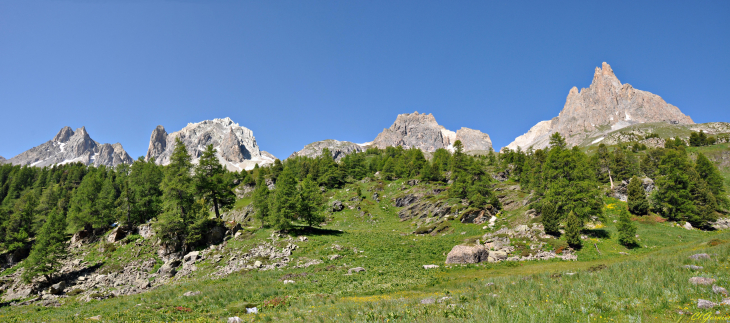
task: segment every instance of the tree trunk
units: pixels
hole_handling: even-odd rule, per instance
[[[213,201],[216,218],[217,219],[221,218],[220,217],[219,209],[218,204],[218,199],[216,195],[213,196]]]

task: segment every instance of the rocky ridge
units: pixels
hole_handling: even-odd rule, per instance
[[[337,162],[345,156],[351,153],[355,153],[364,151],[368,144],[358,144],[346,141],[342,141],[327,139],[328,140],[319,141],[308,144],[301,150],[292,154],[288,158],[299,156],[304,156],[314,158],[320,156],[325,148],[329,149],[332,156]]]
[[[41,167],[62,164],[80,162],[86,165],[95,166],[100,166],[102,165],[112,167],[121,164],[130,164],[134,161],[125,151],[120,143],[110,144],[101,144],[91,139],[84,126],[74,131],[69,127],[63,127],[52,140],[30,149],[4,162],[10,163],[16,165],[27,165]],[[0,164],[4,161],[0,159]]]
[[[547,147],[551,134],[558,132],[565,137],[568,145],[577,145],[587,138],[623,128],[637,123],[660,122],[671,124],[694,124],[691,118],[680,111],[677,107],[667,103],[659,96],[648,92],[635,89],[628,83],[622,84],[615,75],[609,64],[604,62],[601,67],[596,67],[593,80],[589,88],[578,90],[576,86],[570,90],[564,107],[557,117],[547,121],[542,121],[535,125],[525,134],[517,138],[506,147],[515,151],[519,146],[524,150],[530,147],[537,149]]]
[[[253,169],[256,164],[262,166],[273,163],[276,158],[268,152],[261,151],[251,130],[234,123],[230,118],[204,120],[197,123],[190,123],[181,130],[168,134],[163,126],[157,126],[151,134],[149,147],[145,159],[149,160],[154,157],[156,164],[166,165],[170,163],[170,158],[174,149],[175,139],[179,137],[186,146],[195,164],[208,144],[212,144],[217,150],[218,158],[225,167],[232,171],[248,170]]]
[[[300,151],[294,153],[289,157],[300,156],[316,157],[320,156],[324,148],[328,148],[336,160],[340,159],[350,153],[363,151],[372,146],[383,149],[389,146],[401,146],[406,149],[417,148],[425,152],[434,152],[438,149],[443,148],[453,151],[453,145],[457,140],[461,140],[465,151],[486,152],[492,150],[492,143],[489,135],[477,130],[463,127],[455,132],[447,129],[437,123],[435,117],[431,114],[421,114],[417,112],[409,114],[399,114],[390,128],[386,128],[371,142],[360,144],[345,141],[327,140],[315,142],[307,145]]]

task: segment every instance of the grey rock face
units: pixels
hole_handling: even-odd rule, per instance
[[[336,161],[338,161],[348,154],[353,153],[361,152],[365,150],[364,144],[362,145],[346,141],[342,141],[327,139],[328,140],[319,141],[308,144],[301,150],[292,154],[288,158],[299,156],[304,156],[314,158],[320,156],[325,148],[329,149],[332,156]]]
[[[80,162],[86,165],[95,166],[99,166],[103,165],[112,167],[121,164],[131,164],[134,160],[125,152],[120,143],[110,144],[101,144],[91,139],[84,126],[78,129],[75,132],[68,127],[64,127],[53,139],[47,142],[22,153],[6,161],[16,165],[28,165],[41,167],[69,163]]]
[[[0,156],[0,164],[6,163],[7,161],[4,157]]]
[[[603,132],[615,130],[637,123],[658,122],[665,122],[673,124],[694,124],[691,118],[683,114],[677,107],[667,103],[659,96],[651,93],[635,89],[629,84],[622,84],[615,75],[609,64],[604,62],[601,68],[596,67],[593,80],[589,88],[578,90],[575,86],[570,90],[564,107],[558,116],[548,121],[542,121],[536,125],[525,134],[517,138],[506,147],[515,150],[520,147],[524,150],[530,147],[537,149],[547,147],[550,135],[557,132],[564,136],[569,145],[576,145],[582,142],[585,138],[595,136]]]
[[[444,136],[438,124],[432,114],[421,114],[415,112],[411,114],[401,114],[397,116],[396,120],[391,127],[383,130],[372,143],[378,148],[383,149],[389,146],[402,146],[405,148],[410,148],[414,147],[428,152],[432,152],[440,148],[445,148],[449,145],[444,143]]]
[[[196,163],[207,145],[211,144],[217,149],[220,162],[228,169],[234,171],[253,169],[256,164],[261,166],[273,163],[275,159],[271,154],[260,151],[252,131],[235,123],[229,118],[208,120],[197,123],[191,123],[179,131],[168,134],[163,126],[157,126],[151,134],[149,147],[146,156],[146,160],[153,158],[157,164],[166,165],[170,163],[170,158],[174,149],[176,138],[180,138],[186,146],[193,159],[193,163]]]
[[[482,133],[481,131],[463,127],[456,131],[456,140],[460,140],[464,147],[464,151],[475,151],[479,150],[486,151],[492,150],[492,143],[490,138],[488,134]]]
[[[382,149],[389,146],[402,146],[407,149],[410,148],[417,148],[427,152],[433,152],[440,148],[445,148],[453,151],[453,145],[456,140],[461,140],[464,147],[464,151],[488,151],[492,149],[492,145],[490,137],[481,131],[467,128],[462,128],[456,132],[451,131],[438,124],[432,114],[421,114],[415,112],[411,114],[400,114],[390,128],[383,130],[371,144]]]
[[[489,256],[489,252],[482,246],[478,245],[476,246],[458,245],[453,247],[451,251],[448,253],[447,258],[445,262],[447,264],[460,264],[477,263],[487,261]]]

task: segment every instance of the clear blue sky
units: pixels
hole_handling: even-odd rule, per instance
[[[227,116],[253,131],[261,148],[283,159],[309,142],[331,138],[359,142],[369,141],[394,121],[397,114],[416,111],[434,114],[438,122],[453,131],[465,126],[489,133],[497,149],[507,144],[538,122],[558,115],[572,86],[589,87],[594,68],[606,60],[622,82],[659,95],[698,122],[730,121],[730,1],[574,1],[439,1],[1,1],[0,11],[0,155],[8,158],[51,139],[63,126],[85,127],[97,142],[120,142],[133,158],[145,155],[152,130],[160,123],[171,133],[192,122]]]

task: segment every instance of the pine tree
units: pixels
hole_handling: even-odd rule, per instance
[[[272,207],[272,212],[274,216],[274,226],[280,230],[285,230],[291,227],[291,221],[296,220],[299,206],[299,197],[295,175],[291,169],[287,167],[282,171],[276,184],[276,188],[274,192],[274,199]]]
[[[163,241],[175,245],[185,240],[187,225],[193,221],[194,216],[192,208],[195,201],[193,194],[194,188],[191,174],[192,168],[191,158],[184,144],[177,136],[170,164],[166,167],[164,177],[161,184],[163,207],[163,214],[159,217],[155,225],[155,229]]]
[[[559,219],[555,205],[551,203],[544,203],[541,209],[542,222],[544,227],[545,232],[554,236],[558,236],[560,234],[559,229]]]
[[[420,176],[421,180],[425,182],[429,182],[434,180],[433,167],[430,163],[427,162],[426,161],[420,171]]]
[[[574,248],[580,248],[582,243],[580,237],[581,232],[583,225],[581,220],[577,217],[572,210],[568,215],[566,223],[566,228],[565,232],[566,240],[569,245]]]
[[[98,197],[97,203],[97,207],[99,211],[99,217],[98,222],[107,224],[107,225],[112,223],[116,217],[116,202],[118,194],[113,181],[112,176],[108,175],[104,181],[102,185],[101,190]]]
[[[550,136],[550,139],[549,144],[551,148],[556,147],[562,149],[566,149],[567,145],[564,138],[559,134],[561,133],[556,132]]]
[[[637,176],[632,177],[628,186],[628,208],[631,213],[637,215],[645,215],[648,213],[649,205],[643,186],[642,182]]]
[[[232,191],[229,184],[225,179],[226,171],[220,163],[216,155],[216,151],[211,143],[206,148],[200,157],[198,165],[195,168],[194,182],[197,195],[203,197],[208,204],[213,206],[216,218],[220,218],[220,208],[226,208],[232,206],[235,202],[235,195]]]
[[[129,176],[129,187],[132,193],[128,198],[133,202],[132,211],[132,222],[137,223],[143,223],[159,215],[162,211],[162,195],[161,184],[164,177],[162,166],[156,165],[153,157],[146,161],[141,157],[131,165],[131,170]]]
[[[31,190],[27,190],[19,199],[15,201],[13,212],[4,224],[4,229],[6,230],[4,240],[6,249],[12,253],[24,247],[29,238],[32,236],[32,223],[34,216],[34,212],[36,205],[36,200],[35,196]]]
[[[256,213],[256,217],[260,220],[262,229],[265,225],[265,221],[269,218],[270,213],[269,198],[269,190],[266,184],[263,172],[258,172],[258,178],[255,189],[253,193],[253,207]]]
[[[89,229],[93,227],[102,227],[110,224],[102,219],[101,212],[99,208],[98,198],[104,181],[100,177],[100,171],[96,171],[90,173],[83,177],[78,187],[73,193],[70,201],[68,215],[68,223],[71,230],[76,231],[83,229]]]
[[[54,273],[62,266],[61,261],[66,254],[65,238],[64,233],[66,227],[65,216],[57,210],[53,210],[49,215],[48,219],[44,224],[40,232],[28,258],[24,261],[24,270],[22,278],[26,283],[30,283],[32,279],[40,275],[44,276],[48,282],[52,282]]]
[[[727,197],[722,177],[719,172],[718,168],[703,154],[699,152],[695,167],[698,176],[706,182],[710,190],[716,199],[718,206],[726,208],[730,207],[730,202]]]
[[[298,213],[300,220],[304,221],[311,227],[323,222],[326,219],[322,213],[322,209],[324,205],[324,201],[319,188],[309,175],[301,184]]]
[[[631,246],[636,244],[635,236],[636,234],[636,227],[629,217],[629,213],[627,209],[621,208],[619,219],[617,225],[619,243],[625,246]]]
[[[688,173],[691,168],[686,155],[683,151],[673,150],[667,150],[665,155],[661,160],[659,166],[659,176],[656,182],[658,189],[654,196],[654,208],[662,215],[673,221],[688,221],[687,215],[695,214],[696,209],[692,200],[692,196],[690,192],[691,180]]]
[[[630,179],[631,173],[631,168],[624,151],[621,147],[617,147],[613,152],[613,158],[611,164],[611,172],[614,181],[619,182]]]

